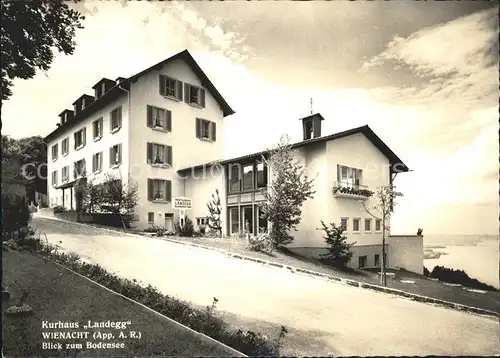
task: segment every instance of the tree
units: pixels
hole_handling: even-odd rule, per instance
[[[322,227],[317,230],[323,230],[325,234],[324,238],[327,245],[328,254],[321,254],[321,257],[325,259],[328,263],[332,264],[337,267],[345,267],[352,257],[353,253],[351,249],[356,243],[347,243],[347,237],[343,233],[345,228],[341,226],[337,226],[333,223],[330,223],[328,227],[322,220],[321,223]]]
[[[212,193],[211,200],[207,203],[207,207],[209,211],[209,215],[207,218],[207,223],[211,231],[215,232],[218,237],[222,237],[222,222],[221,218],[222,208],[221,202],[218,189],[215,189],[215,193]]]
[[[26,187],[27,199],[30,201],[34,201],[35,197],[35,191],[41,193],[47,194],[47,168],[46,164],[47,158],[47,147],[41,136],[33,136],[25,138],[17,139],[2,135],[2,154],[13,156],[19,159],[21,166],[21,173],[26,181]]]
[[[263,217],[271,223],[271,228],[269,234],[273,249],[275,249],[293,242],[293,237],[289,234],[293,230],[297,231],[296,227],[301,222],[302,204],[308,199],[312,199],[315,193],[313,189],[313,183],[314,179],[309,179],[303,167],[300,163],[299,158],[295,157],[287,136],[283,135],[278,144],[274,149],[269,150],[269,159],[268,164],[271,170],[273,178],[264,193],[266,201],[263,205]]]
[[[24,197],[20,196],[4,195],[2,194],[1,198],[2,202],[1,212],[2,234],[2,240],[11,238],[13,233],[17,233],[17,237],[20,238],[20,230],[27,227],[31,217],[28,205]]]
[[[25,79],[33,78],[37,69],[44,71],[49,70],[54,57],[54,49],[67,55],[73,54],[75,47],[74,37],[77,29],[81,29],[84,18],[78,11],[70,9],[66,1],[57,0],[24,1],[16,0],[2,0],[1,23],[1,56],[2,60],[1,73],[1,91],[0,110],[2,101],[7,100],[12,94],[11,88],[13,84],[12,80],[16,78]]]
[[[124,184],[122,180],[111,174],[107,173],[105,176],[106,179],[103,185],[104,189],[102,201],[107,204],[107,209],[110,211],[120,215],[120,218],[124,227],[131,226],[131,222],[136,221],[135,208],[139,201],[138,184],[129,177],[128,184]]]
[[[382,247],[381,270],[381,285],[386,286],[386,253],[385,248],[386,236],[390,229],[390,219],[391,215],[394,211],[394,206],[396,205],[395,198],[403,196],[403,194],[395,190],[395,185],[390,184],[377,188],[375,195],[376,202],[372,209],[379,214],[373,214],[371,210],[366,207],[363,201],[359,201],[365,211],[371,216],[377,220],[380,220],[382,224]]]

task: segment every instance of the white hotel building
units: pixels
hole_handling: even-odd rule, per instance
[[[48,148],[48,193],[50,206],[60,205],[75,209],[73,186],[76,180],[73,173],[86,171],[87,177],[99,180],[106,173],[113,173],[126,182],[131,178],[138,184],[140,200],[136,209],[138,220],[134,225],[141,229],[155,224],[171,230],[178,214],[172,207],[172,197],[186,197],[192,199],[193,207],[186,213],[197,224],[201,224],[208,214],[207,205],[214,191],[218,188],[223,208],[222,215],[225,236],[237,235],[243,231],[244,223],[248,222],[251,233],[257,233],[260,228],[268,225],[259,216],[260,205],[264,198],[261,192],[267,185],[272,174],[262,160],[269,154],[265,151],[223,161],[224,153],[224,118],[234,112],[189,53],[185,50],[129,78],[119,78],[115,81],[104,78],[94,85],[94,96],[84,94],[73,103],[73,110],[63,110],[57,128],[45,138]],[[356,242],[351,267],[377,267],[380,263],[381,235],[381,223],[363,211],[358,201],[363,200],[369,208],[375,199],[367,193],[379,186],[390,183],[397,173],[409,171],[407,167],[367,125],[327,136],[321,134],[322,115],[316,114],[302,119],[303,140],[293,145],[309,176],[315,178],[315,197],[304,204],[302,219],[290,249],[316,255],[324,250],[325,244],[319,227],[320,221],[342,223],[346,226],[348,239]],[[423,265],[422,236],[390,236],[387,241],[388,265],[421,273]]]

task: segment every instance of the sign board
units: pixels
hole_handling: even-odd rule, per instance
[[[173,209],[177,209],[182,210],[191,209],[192,207],[192,199],[181,197],[176,197],[178,198],[173,198],[172,203],[172,205]]]

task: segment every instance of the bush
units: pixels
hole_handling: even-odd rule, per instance
[[[153,225],[149,227],[145,229],[144,228],[144,232],[151,233],[156,233],[158,231],[159,227],[155,225]]]
[[[337,267],[344,268],[351,259],[353,254],[351,250],[352,246],[356,243],[347,244],[347,237],[343,234],[344,228],[341,226],[337,227],[334,223],[330,223],[330,227],[326,226],[326,225],[322,220],[321,222],[322,228],[316,230],[323,230],[325,234],[324,238],[326,243],[328,247],[328,253],[320,255],[323,259],[323,260],[332,265]]]
[[[469,277],[463,270],[457,270],[446,268],[442,266],[435,266],[430,275],[431,278],[436,278],[440,280],[440,281],[457,284],[460,284],[466,287],[482,290],[498,292],[498,289],[492,286]]]
[[[18,238],[22,234],[26,234],[27,230],[21,232],[21,229],[27,228],[28,224],[31,219],[31,214],[29,208],[29,206],[24,197],[20,196],[2,195],[1,221],[2,223],[2,240],[11,238],[14,233],[17,233]]]
[[[175,223],[175,228],[178,235],[182,237],[193,237],[194,231],[194,226],[192,220],[187,216],[185,216],[184,224],[185,225],[181,227],[179,223]]]
[[[123,279],[108,272],[100,266],[81,262],[76,254],[61,253],[52,245],[33,238],[38,246],[38,251],[44,256],[81,274],[112,290],[138,302],[176,321],[213,338],[249,356],[279,356],[279,350],[282,340],[287,332],[283,325],[275,342],[260,334],[251,331],[233,330],[220,318],[215,316],[215,311],[218,300],[214,297],[211,305],[203,309],[193,309],[185,302],[161,293],[154,287],[150,285],[143,287],[134,280]]]
[[[271,253],[273,248],[273,246],[270,238],[268,233],[261,233],[257,236],[252,235],[248,237],[248,249],[252,251],[262,252],[267,253]]]
[[[199,229],[200,236],[204,236],[206,233],[206,227],[205,225],[201,225],[200,224]]]
[[[67,212],[67,209],[65,207],[58,205],[53,207],[53,212],[54,214]]]
[[[424,266],[423,268],[423,272],[424,276],[429,277],[430,275],[430,273],[428,269]]]

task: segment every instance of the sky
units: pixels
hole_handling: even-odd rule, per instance
[[[398,201],[392,223],[392,233],[413,234],[421,227],[425,234],[499,234],[499,149],[498,145],[499,83],[498,6],[488,2],[396,2],[287,2],[88,2],[71,5],[85,14],[84,29],[77,31],[75,52],[72,56],[56,55],[50,71],[38,73],[32,80],[14,80],[13,97],[3,105],[3,133],[18,138],[33,135],[46,135],[54,129],[58,119],[57,115],[83,93],[93,94],[91,86],[101,78],[128,77],[184,49],[188,49],[237,114],[225,118],[225,156],[232,157],[267,148],[277,142],[281,134],[288,134],[294,142],[301,140],[302,128],[298,119],[309,114],[311,110],[324,116],[322,135],[368,124],[412,171],[397,175],[395,187],[405,195]],[[30,120],[29,126],[19,126],[19,113]]]

